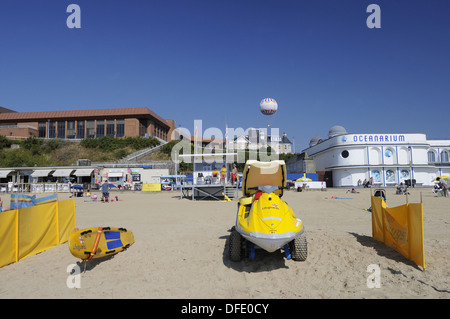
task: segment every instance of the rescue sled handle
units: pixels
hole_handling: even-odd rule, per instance
[[[270,185],[263,185],[265,186],[249,187],[248,190],[258,190],[263,192],[264,193],[272,193],[277,190],[286,189],[288,189],[289,188],[284,186]]]

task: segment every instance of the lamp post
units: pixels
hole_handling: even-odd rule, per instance
[[[292,153],[295,154],[295,136],[293,136],[293,148]]]
[[[409,156],[410,154],[409,158],[410,174],[410,185],[412,188],[413,184],[413,180],[412,163],[412,147],[410,146],[408,146],[409,152]]]

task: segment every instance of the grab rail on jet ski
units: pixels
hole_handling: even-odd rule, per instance
[[[277,190],[285,189],[289,189],[288,188],[284,186],[268,185],[263,185],[265,186],[249,187],[248,190],[258,190],[264,193],[271,193]]]

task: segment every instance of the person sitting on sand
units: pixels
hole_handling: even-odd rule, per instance
[[[401,188],[402,194],[409,194],[408,190],[407,192],[408,186],[409,185],[404,184],[406,185],[402,185],[402,184],[401,182],[402,187]]]

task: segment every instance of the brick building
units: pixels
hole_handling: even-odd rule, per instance
[[[0,107],[0,134],[12,139],[18,139],[30,137],[69,139],[97,138],[105,136],[116,137],[129,137],[148,136],[157,137],[163,140],[170,141],[170,137],[175,125],[174,121],[164,119],[146,107],[79,110],[55,111],[31,112],[18,112]]]

